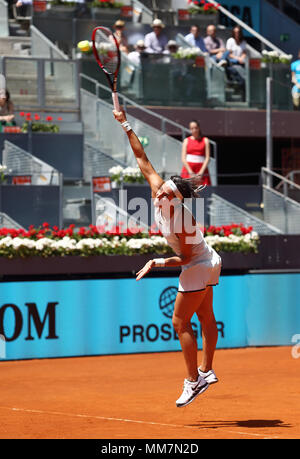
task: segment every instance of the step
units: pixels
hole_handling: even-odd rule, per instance
[[[17,50],[15,47],[16,45],[21,44],[30,48],[31,48],[31,38],[26,36],[22,37],[18,37],[11,36],[7,37],[1,37],[0,40],[0,53],[2,56],[13,55],[11,56],[16,56]]]
[[[25,105],[31,103],[36,104],[38,96],[37,95],[27,94],[29,95],[24,94],[20,95],[21,94],[15,94],[11,93],[11,99],[15,105]],[[56,106],[63,106],[68,104],[71,105],[75,105],[76,101],[76,99],[71,97],[57,97],[57,95],[51,96],[46,95],[46,100],[48,105],[50,103]]]

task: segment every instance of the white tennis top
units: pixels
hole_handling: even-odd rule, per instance
[[[165,202],[167,204],[160,207],[155,206],[155,220],[158,227],[170,246],[177,255],[181,254],[179,239],[176,233],[181,233],[184,225],[185,232],[192,234],[195,232],[195,235],[186,238],[186,242],[192,244],[192,259],[190,263],[181,267],[183,271],[196,264],[204,264],[210,266],[215,264],[216,258],[220,258],[213,248],[208,245],[205,240],[202,232],[198,226],[194,227],[192,219],[192,214],[186,206],[178,199],[174,199],[174,213],[172,217],[169,216],[169,203]]]

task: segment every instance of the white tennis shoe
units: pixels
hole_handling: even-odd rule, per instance
[[[208,384],[214,384],[218,382],[218,377],[217,379],[215,372],[212,370],[207,371],[209,372],[202,372],[199,367],[198,369],[199,375],[203,378],[205,379]]]
[[[204,392],[209,386],[209,385],[199,374],[198,380],[194,382],[190,381],[186,379],[184,381],[183,391],[181,395],[177,401],[176,402],[176,406],[180,408],[185,406],[192,402],[196,397]]]

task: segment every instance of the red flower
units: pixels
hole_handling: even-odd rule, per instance
[[[58,117],[57,119],[58,121],[62,121],[62,117]]]
[[[21,112],[18,114],[22,117],[26,116],[25,115],[25,112]]]
[[[40,116],[37,114],[35,114],[34,117],[35,120],[38,121],[40,120]]]
[[[41,225],[45,228],[49,228],[49,223],[47,222],[45,222]]]
[[[52,121],[53,119],[53,117],[51,116],[47,116],[46,119],[46,121]]]

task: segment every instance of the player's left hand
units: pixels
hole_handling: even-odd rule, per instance
[[[152,259],[145,264],[145,265],[136,275],[136,281],[140,280],[143,277],[151,270],[155,263]]]

